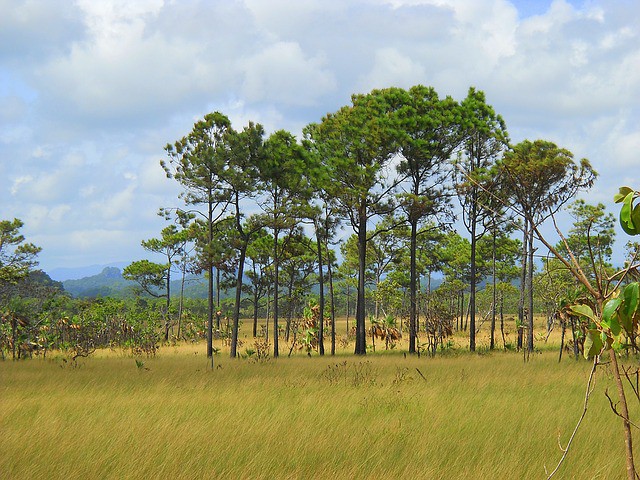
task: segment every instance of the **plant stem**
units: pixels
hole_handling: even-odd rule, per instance
[[[558,471],[565,459],[568,453],[572,443],[583,420],[586,415],[590,396],[592,389],[592,384],[598,363],[599,356],[594,356],[592,368],[589,377],[586,389],[582,413],[573,431],[565,449],[559,446],[564,453],[553,471],[548,475],[547,480],[551,479]]]
[[[632,440],[631,425],[629,419],[629,415],[627,403],[616,355],[614,350],[610,348],[609,353],[615,381],[617,387],[623,421],[624,434],[625,440],[626,456],[627,478],[630,480],[636,480],[636,473],[634,463]]]

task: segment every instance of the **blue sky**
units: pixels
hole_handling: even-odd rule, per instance
[[[549,9],[552,3],[551,1],[545,0],[515,0],[511,2],[518,11],[518,16],[522,19],[536,15],[544,15]],[[565,2],[577,9],[583,8],[587,2],[580,0],[570,0]]]
[[[611,198],[621,183],[640,187],[640,4],[634,0],[540,1],[477,0],[214,0],[210,1],[128,0],[0,0],[0,179],[0,219],[22,218],[26,237],[43,248],[39,259],[44,270],[132,260],[145,257],[139,241],[156,236],[165,224],[156,214],[159,207],[177,205],[178,186],[166,179],[159,165],[165,145],[187,134],[196,120],[212,110],[223,111],[239,129],[250,120],[262,123],[268,131],[284,128],[298,134],[303,126],[348,103],[350,94],[388,86],[433,85],[440,94],[462,99],[471,85],[486,92],[488,102],[505,118],[512,140],[545,138],[591,161],[601,175],[594,189],[584,196],[590,203],[604,202],[614,210]]]

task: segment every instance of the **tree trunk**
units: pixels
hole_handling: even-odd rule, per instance
[[[253,267],[254,278],[256,278],[256,285],[254,285],[253,313],[253,325],[252,330],[253,338],[257,338],[258,311],[259,305],[259,296],[258,285],[259,281],[257,275],[256,269],[254,263]]]
[[[181,280],[180,295],[178,311],[178,322],[177,337],[179,340],[181,333],[181,326],[183,310],[184,300],[184,290],[186,275],[186,261],[182,267],[182,275]]]
[[[527,276],[528,252],[528,222],[525,217],[523,231],[523,239],[522,266],[520,282],[520,292],[518,307],[518,330],[517,349],[522,348],[523,342],[522,334],[523,330],[522,329],[525,320],[524,311],[526,282]]]
[[[529,353],[532,353],[534,349],[534,312],[533,289],[533,267],[534,269],[533,260],[534,252],[533,245],[534,239],[532,227],[529,236],[529,248],[528,246],[529,260],[527,281],[528,303],[528,336],[527,349]]]
[[[366,349],[365,309],[365,282],[366,260],[367,232],[367,226],[366,205],[362,204],[360,208],[359,216],[358,235],[358,251],[359,261],[358,284],[356,311],[356,336],[355,355],[366,355]]]
[[[469,347],[471,352],[476,350],[476,320],[475,316],[476,304],[476,249],[477,245],[476,230],[476,218],[475,211],[477,207],[474,199],[472,207],[471,230],[471,253],[470,278],[469,313],[470,317],[469,334]]]
[[[609,355],[614,375],[616,386],[618,391],[620,410],[620,415],[623,420],[623,425],[625,442],[626,464],[627,476],[629,480],[636,480],[636,473],[634,464],[634,460],[632,440],[631,424],[629,420],[629,416],[628,407],[625,394],[616,354],[614,349],[609,349]]]
[[[211,358],[213,354],[213,348],[212,344],[213,334],[213,312],[214,308],[213,301],[213,267],[210,267],[208,273],[208,309],[207,332],[207,357]]]
[[[325,305],[324,294],[323,259],[322,252],[322,244],[320,236],[318,232],[318,228],[316,226],[316,238],[318,257],[318,267],[319,289],[319,313],[318,338],[319,354],[324,356],[324,307]]]
[[[279,347],[278,343],[279,337],[278,326],[279,314],[279,260],[278,243],[279,229],[274,228],[274,255],[273,264],[274,268],[273,307],[273,320],[274,336],[273,334],[274,347],[273,354],[276,359],[279,355]]]
[[[214,303],[213,305],[214,297],[213,274],[213,266],[210,258],[207,258],[208,266],[208,308],[207,331],[207,358],[213,358],[213,347],[212,343],[213,339],[213,317]],[[213,240],[213,211],[210,203],[208,214],[208,236],[209,246]]]
[[[492,309],[492,316],[490,334],[490,350],[494,350],[495,346],[495,337],[496,315],[496,305],[497,301],[496,282],[496,241],[495,218],[494,222],[492,234],[492,280],[493,292],[492,302],[493,300]]]
[[[216,328],[219,332],[220,328],[220,308],[221,310],[220,297],[221,289],[220,282],[221,276],[220,272],[220,268],[216,268]]]
[[[293,312],[293,308],[292,295],[294,278],[292,274],[289,279],[287,294],[288,303],[286,322],[286,326],[285,339],[288,343],[290,338],[291,327]]]
[[[565,321],[561,319],[561,338],[559,355],[558,362],[561,362],[564,346],[564,342],[566,330],[566,323]]]
[[[170,293],[171,271],[171,263],[170,261],[167,272],[166,295],[166,301],[165,324],[165,342],[169,341],[170,317]]]
[[[265,339],[268,344],[269,338],[269,324],[271,313],[271,292],[269,288],[270,287],[267,287],[266,298],[266,317],[265,338]]]
[[[236,283],[236,296],[235,300],[233,324],[231,348],[230,357],[234,359],[237,355],[237,345],[238,339],[239,321],[242,287],[243,281],[244,265],[248,241],[249,240],[244,240],[240,250]]]
[[[329,261],[327,263],[327,271],[329,284],[330,300],[331,331],[331,356],[335,355],[336,339],[336,327],[335,304],[335,300],[333,280],[331,264],[333,262]]]
[[[503,349],[506,350],[506,341],[504,329],[504,294],[505,293],[501,292],[500,299],[500,326],[501,334],[503,342]]]
[[[416,343],[417,331],[416,326],[417,318],[417,283],[416,279],[417,275],[416,259],[417,251],[417,220],[411,219],[411,226],[410,249],[410,313],[409,336],[409,353],[412,354],[416,353]]]

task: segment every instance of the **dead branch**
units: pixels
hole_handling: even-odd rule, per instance
[[[609,402],[611,410],[612,410],[614,414],[622,419],[627,422],[632,426],[635,428],[640,430],[640,427],[633,422],[628,418],[623,415],[617,410],[617,406],[619,402],[614,402],[608,392],[608,387],[605,391],[605,395]]]
[[[590,396],[593,390],[592,384],[595,376],[595,372],[598,365],[599,356],[595,355],[592,367],[590,372],[586,389],[582,413],[569,439],[566,447],[562,448],[559,436],[558,439],[558,444],[563,454],[561,458],[553,471],[547,476],[547,480],[551,479],[557,472],[564,461],[580,426],[587,412],[588,404]],[[546,466],[545,469],[545,474],[546,473]]]

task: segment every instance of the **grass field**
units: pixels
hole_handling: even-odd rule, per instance
[[[565,444],[581,412],[590,363],[567,358],[558,365],[556,349],[532,355],[526,364],[520,354],[496,352],[489,354],[448,354],[433,358],[407,358],[398,350],[357,358],[342,351],[335,357],[284,356],[276,360],[229,359],[224,352],[215,358],[216,368],[210,369],[203,344],[162,347],[155,358],[134,359],[125,352],[102,352],[72,367],[59,356],[16,362],[0,361],[0,478],[71,479],[108,478],[228,478],[257,479],[290,478],[411,478],[526,479],[546,478],[545,469],[552,470],[561,455],[557,436]],[[603,393],[613,383],[604,367],[600,367],[589,410],[568,458],[556,478],[605,479],[625,478],[622,430]]]

